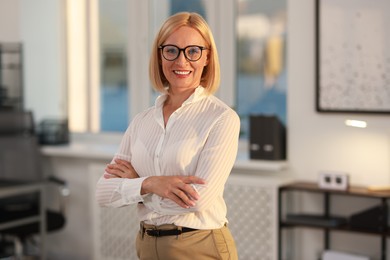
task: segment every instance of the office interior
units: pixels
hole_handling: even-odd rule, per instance
[[[320,173],[326,172],[348,174],[349,185],[383,187],[390,186],[390,122],[388,113],[360,113],[355,111],[331,113],[318,112],[316,108],[316,0],[286,0],[288,40],[286,44],[287,90],[287,158],[283,160],[248,160],[248,141],[240,142],[239,155],[228,181],[225,193],[229,208],[228,218],[237,242],[240,259],[278,259],[280,235],[278,231],[279,186],[298,181],[318,183]],[[45,259],[136,259],[133,246],[135,233],[139,227],[134,207],[113,210],[99,208],[94,199],[94,185],[115,152],[121,136],[117,133],[94,133],[95,123],[83,118],[87,113],[80,112],[80,121],[89,121],[80,131],[71,132],[69,145],[46,145],[41,147],[45,165],[45,171],[66,180],[71,191],[67,202],[66,225],[62,230],[46,234]],[[78,11],[82,13],[89,8],[97,8],[96,1],[34,0],[1,0],[0,5],[0,42],[21,42],[24,46],[24,70],[23,74],[24,108],[33,111],[36,121],[48,118],[67,118],[72,98],[86,98],[84,91],[69,93],[67,87],[84,76],[83,80],[89,84],[95,84],[92,70],[85,66],[73,72],[68,63],[88,65],[97,49],[82,48],[72,56],[68,56],[71,36],[65,37],[71,18],[65,16],[71,5],[81,7]],[[284,250],[282,259],[308,260],[319,259],[324,251],[324,230],[315,228],[293,228],[282,232]],[[390,259],[389,253],[383,258],[384,252],[380,236],[368,233],[335,231],[330,233],[330,249],[367,257],[362,259]],[[357,211],[377,205],[377,201],[370,198],[339,196],[332,200],[332,213],[349,215]],[[324,205],[321,193],[294,194],[286,198],[288,207],[294,211],[305,210],[316,213],[322,212]],[[129,1],[140,8],[129,10],[131,23],[136,27],[151,14],[148,9],[153,1]],[[232,13],[225,19],[234,19],[234,0],[213,2],[215,12],[225,12]],[[140,51],[137,61],[128,61],[140,70],[132,73],[135,78],[147,71],[147,61],[140,60],[144,53]],[[141,105],[147,106],[149,101],[144,99],[144,86],[150,86],[142,78],[137,82],[143,85],[135,92]],[[222,75],[233,68],[235,60],[234,54],[223,57]],[[345,120],[358,120],[367,122],[367,128],[346,127]],[[229,73],[221,83],[234,88],[234,78]],[[234,96],[224,92],[221,98],[234,106]],[[230,37],[234,31],[215,31],[219,38]],[[362,1],[367,9],[372,8],[371,1]],[[390,79],[390,73],[388,69],[383,77]],[[137,40],[144,41],[144,35],[137,35]],[[390,37],[383,30],[383,39]],[[91,133],[79,133],[88,128]],[[390,248],[387,237],[384,246]],[[74,78],[67,78],[72,71]],[[82,33],[83,27],[74,34]],[[227,48],[220,43],[220,49]],[[352,1],[343,1],[352,5]]]

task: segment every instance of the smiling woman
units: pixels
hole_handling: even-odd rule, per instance
[[[164,22],[153,43],[150,61],[150,79],[154,87],[160,94],[155,101],[155,105],[137,114],[130,124],[124,135],[119,149],[96,185],[96,196],[100,205],[106,207],[120,207],[137,204],[140,227],[136,242],[137,255],[141,259],[228,259],[233,260],[238,259],[235,243],[227,225],[227,208],[223,196],[225,184],[234,164],[237,155],[240,124],[239,118],[235,111],[213,95],[219,87],[220,68],[216,45],[210,29],[205,20],[197,13],[180,12],[171,16]]]

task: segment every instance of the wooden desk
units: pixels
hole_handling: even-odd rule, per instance
[[[0,180],[0,198],[4,198],[26,194],[29,194],[38,192],[40,199],[40,206],[39,214],[35,216],[31,216],[11,221],[3,222],[0,223],[0,234],[1,230],[9,228],[27,224],[36,222],[40,222],[40,234],[41,238],[40,249],[41,249],[40,254],[42,260],[46,258],[46,250],[45,246],[46,236],[46,219],[45,208],[44,183],[27,183],[7,181]]]

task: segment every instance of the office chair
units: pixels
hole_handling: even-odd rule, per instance
[[[9,183],[43,182],[46,184],[54,184],[58,189],[58,209],[55,210],[51,209],[46,209],[46,231],[49,233],[63,228],[66,224],[65,213],[65,208],[66,198],[69,194],[66,182],[58,178],[51,176],[44,178],[42,167],[42,160],[38,142],[38,138],[35,132],[33,117],[32,113],[28,111],[0,111],[0,182],[4,185]],[[28,254],[25,245],[35,237],[40,231],[39,222],[25,224],[15,227],[0,230],[0,258],[2,250],[4,255],[11,253],[20,259],[23,254]],[[14,196],[10,198],[0,199],[0,223],[36,215],[39,214],[40,203],[38,194],[23,195]],[[12,251],[9,247],[9,238],[12,238]]]

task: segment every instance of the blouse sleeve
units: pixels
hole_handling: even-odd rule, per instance
[[[124,178],[115,178],[107,179],[102,175],[98,181],[96,187],[96,198],[99,205],[105,207],[119,207],[144,201],[145,195],[141,195],[141,189],[142,183],[146,177],[132,179]],[[123,137],[118,151],[115,155],[111,162],[112,164],[115,159],[122,159],[127,161],[131,161],[131,142],[132,124],[126,131]],[[105,171],[104,174],[108,174]]]

